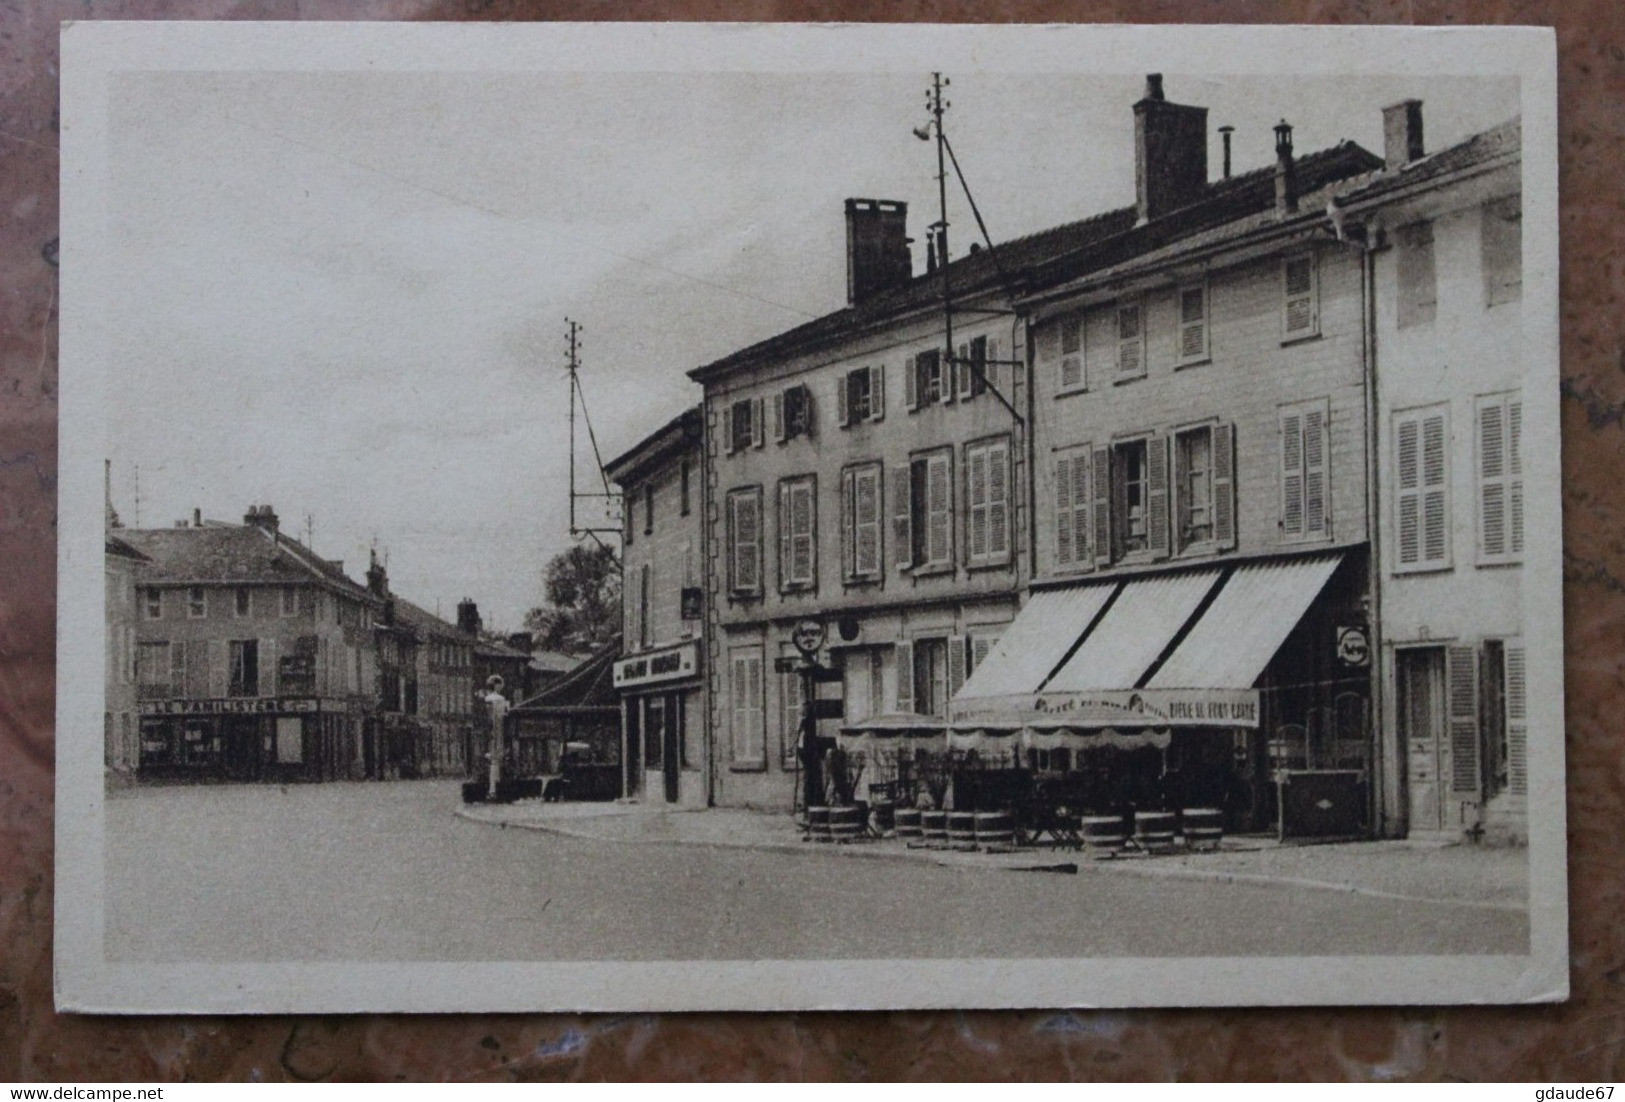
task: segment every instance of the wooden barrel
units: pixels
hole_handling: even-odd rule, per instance
[[[897,807],[894,814],[894,825],[896,834],[899,838],[910,839],[919,839],[922,835],[922,827],[921,812],[918,808],[908,807]]]
[[[831,838],[838,842],[847,842],[856,840],[861,834],[865,809],[856,805],[833,807],[828,809],[828,828]]]
[[[1223,814],[1221,810],[1208,808],[1189,808],[1182,811],[1182,831],[1186,846],[1190,849],[1202,851],[1219,849],[1223,834]]]
[[[949,843],[956,847],[974,848],[976,844],[975,813],[967,811],[952,811],[947,813],[947,834]]]
[[[975,840],[980,845],[991,847],[1009,848],[1014,846],[1014,827],[1012,817],[1008,811],[985,811],[975,813]]]
[[[1121,816],[1086,816],[1081,819],[1081,835],[1091,857],[1097,859],[1106,859],[1115,856],[1126,842],[1128,835],[1125,819]]]
[[[889,799],[881,799],[872,802],[870,812],[870,823],[874,832],[881,836],[889,836],[895,832],[896,810],[894,803]]]
[[[1174,847],[1176,816],[1174,812],[1154,811],[1141,811],[1135,813],[1135,834],[1137,843],[1148,853],[1170,853]]]
[[[948,845],[948,813],[944,811],[923,811],[921,815],[922,835],[927,844]]]
[[[830,822],[831,808],[824,806],[808,806],[807,811],[807,833],[809,837],[821,841],[828,841],[830,837]]]

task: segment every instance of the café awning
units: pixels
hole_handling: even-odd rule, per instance
[[[1338,567],[1342,557],[1336,554],[1312,558],[1254,564],[1237,568],[1185,638],[1146,684],[1146,689],[1238,689],[1252,687]]]
[[[1036,691],[1094,619],[1118,585],[1110,582],[1033,594],[1014,621],[1000,637],[986,658],[976,668],[954,697],[955,701]]]
[[[1041,688],[1046,692],[1082,692],[1126,689],[1135,686],[1193,614],[1219,578],[1221,571],[1214,569],[1125,582],[1121,593],[1060,670]]]

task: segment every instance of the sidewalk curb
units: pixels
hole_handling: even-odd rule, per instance
[[[1033,860],[1021,865],[974,859],[975,855],[928,849],[872,849],[859,846],[820,846],[798,841],[734,841],[723,839],[648,838],[618,838],[572,827],[569,821],[552,820],[507,821],[479,816],[463,806],[454,812],[456,817],[482,825],[550,833],[582,840],[643,845],[690,846],[798,854],[811,856],[830,855],[845,860],[893,861],[931,864],[944,868],[1038,872],[1038,866],[1068,863],[1056,850],[1057,860],[1047,862],[1035,852]],[[1147,879],[1169,878],[1308,889],[1396,901],[1456,906],[1482,910],[1526,913],[1529,907],[1519,902],[1452,898],[1386,891],[1347,883],[1307,878],[1222,870],[1206,870],[1153,862],[1093,860],[1078,850],[1069,862],[1077,864],[1080,875],[1085,869],[1139,876]],[[617,818],[637,815],[636,810],[586,818]]]

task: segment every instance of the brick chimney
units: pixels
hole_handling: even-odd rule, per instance
[[[1298,199],[1292,138],[1292,128],[1284,119],[1275,126],[1277,163],[1275,169],[1276,211],[1282,216],[1295,212],[1298,206]]]
[[[256,506],[250,506],[244,516],[243,521],[244,525],[259,528],[273,535],[279,531],[279,519],[270,504]]]
[[[1134,104],[1136,176],[1138,220],[1142,223],[1202,199],[1207,185],[1207,108],[1169,103],[1164,97],[1161,74],[1147,74],[1144,98]]]
[[[1386,168],[1394,171],[1424,155],[1422,100],[1408,99],[1383,108],[1384,147]]]
[[[390,595],[386,568],[382,565],[377,556],[376,551],[372,551],[366,575],[367,589],[375,596],[387,599]]]
[[[855,305],[875,294],[906,283],[912,278],[912,259],[907,236],[907,203],[900,201],[849,198],[845,202],[845,214],[847,249],[847,299],[849,305]]]
[[[463,633],[470,636],[477,636],[481,630],[482,622],[476,603],[471,599],[465,598],[457,605],[457,627]]]

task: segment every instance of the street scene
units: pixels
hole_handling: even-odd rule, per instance
[[[1068,79],[931,71],[870,77],[610,74],[603,81],[320,73],[303,82],[227,73],[129,79],[115,177],[150,224],[119,238],[122,323],[139,370],[121,373],[105,459],[104,951],[117,962],[582,961],[1523,956],[1532,952],[1530,838],[1563,733],[1536,671],[1555,668],[1529,621],[1535,518],[1555,516],[1556,474],[1522,439],[1536,365],[1525,354],[1523,121],[1516,78],[1215,78],[1169,70]],[[200,301],[225,320],[207,336],[187,327]],[[238,154],[216,156],[213,124]]]

